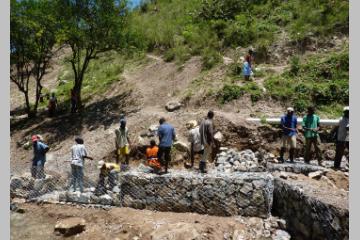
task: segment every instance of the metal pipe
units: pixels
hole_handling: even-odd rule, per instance
[[[266,123],[271,124],[280,124],[281,119],[279,118],[268,118],[264,119],[256,118],[247,118],[246,121],[251,122],[257,123],[261,123],[265,121]],[[339,119],[321,119],[320,121],[320,125],[329,126],[337,126],[339,122]],[[301,124],[303,119],[301,118],[297,118],[298,124]]]

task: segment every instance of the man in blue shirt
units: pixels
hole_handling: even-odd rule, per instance
[[[288,108],[287,109],[287,114],[281,117],[281,126],[283,130],[282,143],[282,145],[280,153],[280,157],[279,161],[284,162],[284,154],[286,150],[287,145],[290,145],[289,156],[291,162],[294,162],[294,155],[296,147],[297,126],[297,118],[294,114],[294,109],[290,107]]]
[[[171,149],[173,141],[176,139],[176,136],[174,127],[166,122],[165,118],[161,118],[159,121],[160,126],[158,127],[159,144],[158,159],[163,166],[165,166],[165,172],[163,173],[167,173],[168,165],[168,164],[171,160]],[[164,159],[164,154],[165,156],[165,162]]]
[[[32,138],[33,146],[33,150],[34,156],[32,162],[31,173],[33,178],[45,178],[44,169],[44,165],[46,161],[46,153],[49,149],[49,147],[41,141],[40,140],[38,135],[33,135]]]

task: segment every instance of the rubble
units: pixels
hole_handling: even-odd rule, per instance
[[[181,108],[182,104],[180,102],[176,101],[171,101],[167,103],[165,107],[166,110],[170,112],[172,112]]]

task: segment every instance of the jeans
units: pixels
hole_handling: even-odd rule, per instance
[[[76,191],[76,184],[78,184],[80,189],[80,192],[83,192],[83,167],[72,164],[71,163],[72,177],[70,188],[73,186],[73,190]]]
[[[320,139],[317,137],[313,137],[311,138],[305,138],[305,157],[304,159],[306,163],[310,162],[311,145],[312,146],[313,144],[315,151],[315,153],[319,163],[322,161],[322,157],[320,147],[319,149],[320,143]]]
[[[39,161],[37,162],[33,162],[31,168],[31,173],[32,177],[38,179],[45,178],[44,167],[44,163]]]
[[[349,142],[341,141],[337,141],[336,144],[336,153],[334,163],[334,167],[336,168],[340,168],[342,157],[344,154],[345,149],[346,147],[349,151]]]

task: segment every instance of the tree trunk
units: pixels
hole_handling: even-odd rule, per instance
[[[29,118],[34,117],[34,114],[31,110],[30,102],[29,100],[28,91],[23,91],[25,99],[26,108],[26,112]]]

